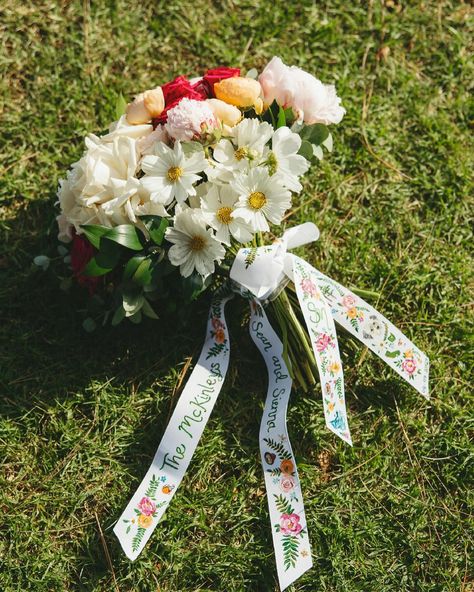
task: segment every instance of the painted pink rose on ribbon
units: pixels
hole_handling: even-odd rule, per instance
[[[309,294],[310,296],[315,297],[318,295],[318,290],[316,285],[309,279],[303,279],[301,282],[301,287],[303,291],[305,294]]]
[[[280,488],[283,492],[288,493],[289,493],[293,490],[295,486],[295,482],[294,478],[290,475],[283,474],[280,481]]]
[[[408,359],[403,360],[402,365],[403,370],[409,374],[410,375],[411,375],[415,372],[417,367],[416,364],[415,360],[411,358],[406,358]]]
[[[146,496],[142,498],[138,504],[138,508],[142,514],[146,516],[150,516],[153,515],[156,510],[156,504],[150,498]]]
[[[316,342],[316,349],[320,352],[322,352],[326,350],[329,345],[333,345],[332,340],[332,339],[328,334],[324,333],[319,336],[319,337]]]
[[[285,535],[297,535],[302,531],[302,526],[300,523],[300,516],[294,513],[289,514],[282,514],[280,520],[280,531]]]
[[[342,301],[341,302],[344,307],[348,308],[352,308],[356,304],[356,300],[354,296],[350,295],[345,295],[342,299]]]

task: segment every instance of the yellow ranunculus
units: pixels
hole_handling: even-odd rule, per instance
[[[152,516],[149,516],[142,514],[138,517],[138,525],[143,528],[147,528],[151,526],[153,521],[153,520]]]
[[[243,116],[240,110],[235,106],[218,99],[213,98],[211,99],[207,99],[207,104],[209,105],[217,119],[223,124],[232,127],[241,121]]]
[[[249,107],[253,107],[258,115],[263,111],[262,90],[259,82],[250,78],[240,77],[233,77],[222,80],[214,85],[214,91],[217,98],[225,102],[235,106],[244,108]]]

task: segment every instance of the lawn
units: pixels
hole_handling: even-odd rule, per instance
[[[180,373],[202,344],[207,302],[198,303],[180,319],[175,313],[137,327],[128,324],[87,335],[75,310],[81,301],[60,291],[53,275],[33,268],[32,257],[55,250],[54,204],[57,181],[81,152],[84,133],[104,129],[113,118],[117,96],[160,84],[181,73],[192,74],[220,64],[260,68],[275,54],[336,85],[348,114],[334,132],[335,151],[306,177],[304,194],[287,225],[312,220],[321,228],[321,240],[304,250],[306,259],[343,284],[377,292],[371,302],[431,357],[431,402],[425,401],[381,361],[342,332],[340,338],[354,448],[350,448],[325,429],[320,391],[293,394],[289,411],[289,430],[299,464],[315,566],[291,588],[292,592],[463,592],[474,591],[473,528],[474,475],[471,317],[469,283],[472,279],[472,143],[468,123],[472,108],[472,7],[459,1],[282,2],[278,0],[210,2],[201,0],[166,2],[4,0],[0,4],[0,227],[1,321],[0,476],[0,589],[5,591],[271,592],[278,589],[258,447],[258,427],[266,386],[265,367],[240,320],[242,302],[230,304],[232,350],[229,376],[188,472],[162,522],[139,559],[131,564],[123,555],[111,529],[147,469],[177,398]]]

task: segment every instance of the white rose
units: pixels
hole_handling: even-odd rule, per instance
[[[298,120],[303,120],[306,124],[322,123],[327,125],[333,123],[337,124],[341,121],[346,111],[341,105],[341,101],[336,92],[335,86],[325,84],[307,72],[295,66],[287,67],[279,57],[273,57],[259,76],[259,81],[263,89],[265,104],[270,105],[274,100],[284,108],[292,108]]]

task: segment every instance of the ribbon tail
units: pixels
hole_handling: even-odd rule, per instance
[[[262,466],[263,467],[279,583],[282,591],[295,581],[312,566],[311,550],[300,483],[296,464],[288,436],[286,421],[286,415],[289,397],[291,392],[292,381],[283,358],[283,345],[272,328],[261,305],[254,299],[251,303],[250,335],[264,358],[269,373],[269,382],[266,400],[260,428],[259,440]]]
[[[228,367],[230,348],[229,336],[224,316],[224,307],[230,297],[218,298],[212,301],[206,333],[206,339],[198,361],[182,393],[163,436],[152,463],[145,476],[114,528],[114,532],[128,558],[133,561],[138,557],[160,520],[178,487],[187,469],[221,389]]]
[[[315,270],[318,285],[331,307],[331,312],[335,320],[339,324],[377,355],[425,398],[429,400],[429,360],[425,353],[415,346],[407,337],[379,312],[361,298],[334,280]]]
[[[292,262],[292,273],[297,295],[309,335],[319,372],[322,391],[324,414],[327,427],[340,438],[352,446],[352,441],[348,424],[344,387],[343,371],[334,321],[329,307],[318,285],[317,278],[317,271],[309,264],[297,256],[290,255]]]

